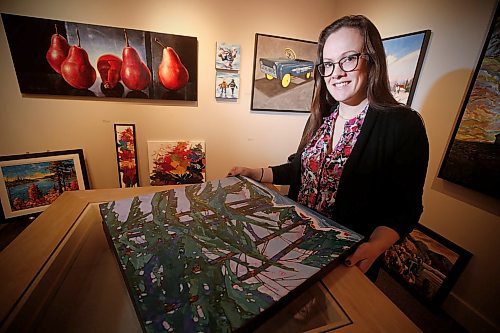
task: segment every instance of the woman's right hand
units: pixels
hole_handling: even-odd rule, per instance
[[[227,175],[228,177],[242,175],[242,176],[246,176],[250,178],[255,179],[253,176],[255,172],[252,171],[257,169],[252,169],[245,167],[235,166],[230,169]]]
[[[227,177],[242,175],[250,178],[254,180],[259,182],[272,183],[273,179],[273,175],[271,169],[272,168],[251,168],[235,166],[229,170]]]

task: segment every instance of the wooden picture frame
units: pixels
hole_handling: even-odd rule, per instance
[[[0,222],[9,222],[34,217],[43,211],[65,191],[82,190],[90,188],[82,149],[69,150],[4,156],[0,156],[0,199],[1,203]]]
[[[391,92],[397,101],[410,106],[415,92],[431,33],[430,29],[382,39],[386,55],[387,65],[390,84]]]
[[[498,41],[500,37],[500,19],[499,15],[500,9],[497,9],[476,68],[469,87],[439,171],[438,177],[500,199],[500,131],[500,119],[498,115],[498,107],[500,103],[498,81],[500,74],[500,53]]]
[[[116,150],[119,181],[119,187],[122,188],[139,186],[139,174],[138,170],[137,145],[135,125],[133,124],[115,124],[114,127]]]
[[[291,38],[256,33],[255,38],[255,43],[252,88],[251,110],[270,111],[310,112],[310,108],[314,91],[315,62],[317,57],[317,43],[315,42]]]
[[[385,252],[383,268],[422,302],[430,307],[437,308],[444,300],[455,283],[471,257],[471,253],[419,223],[416,228],[404,239],[394,245]]]

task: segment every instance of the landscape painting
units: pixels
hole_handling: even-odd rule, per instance
[[[245,178],[230,177],[201,184],[195,184],[160,192],[101,204],[100,209],[106,234],[112,248],[115,252],[132,300],[145,331],[210,332],[251,331],[325,275],[361,242],[362,236],[269,189],[258,183]]]
[[[115,134],[119,180],[120,188],[135,187],[139,186],[137,156],[136,144],[135,125],[133,124],[114,124]]]
[[[439,172],[439,177],[500,199],[500,106],[499,89],[500,67],[500,19],[497,11],[469,88]]]
[[[182,141],[148,141],[148,145],[150,184],[155,186],[162,185],[189,184],[205,182],[205,176],[206,165],[205,156],[205,143],[202,141],[191,141],[186,140]]]
[[[384,257],[384,266],[386,270],[419,298],[423,302],[433,307],[438,307],[446,297],[472,255],[465,250],[429,229],[420,224],[402,241],[397,243],[387,250]]]
[[[2,19],[9,45],[20,89],[22,94],[36,94],[114,98],[151,99],[197,101],[197,39],[192,37],[121,28],[7,14],[2,14]],[[30,42],[30,51],[26,53],[26,41]]]
[[[89,188],[87,176],[84,163],[82,150],[72,150],[47,153],[41,153],[5,156],[0,157],[0,194],[3,215],[2,220],[29,215],[41,212],[65,191],[83,190]]]
[[[251,110],[309,112],[311,105],[314,89],[314,79],[315,63],[317,55],[317,43],[298,39],[260,34],[256,34],[255,44],[253,80]]]
[[[410,106],[414,95],[427,47],[431,32],[430,29],[398,36],[383,39],[383,45],[385,50],[391,91],[397,101]]]

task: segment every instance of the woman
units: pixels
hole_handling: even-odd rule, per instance
[[[233,167],[228,176],[243,175],[259,181],[290,186],[289,197],[364,235],[366,241],[345,261],[348,266],[356,265],[374,281],[381,263],[380,257],[390,246],[410,232],[417,223],[422,212],[422,196],[428,160],[429,148],[424,124],[418,113],[397,102],[390,92],[385,55],[380,35],[376,27],[365,16],[345,16],[325,28],[320,35],[318,49],[318,63],[315,73],[315,91],[310,116],[294,159],[289,163],[274,167],[254,169],[243,167]]]

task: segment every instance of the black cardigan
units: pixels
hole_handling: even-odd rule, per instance
[[[369,107],[361,130],[354,147],[344,167],[340,180],[335,203],[327,215],[337,222],[369,238],[373,230],[378,226],[390,227],[403,237],[415,227],[423,210],[422,201],[423,188],[428,164],[429,146],[424,124],[418,112],[405,108],[380,110]],[[301,179],[301,152],[298,152],[292,162],[272,167],[274,185],[290,185],[289,198],[297,200]]]

